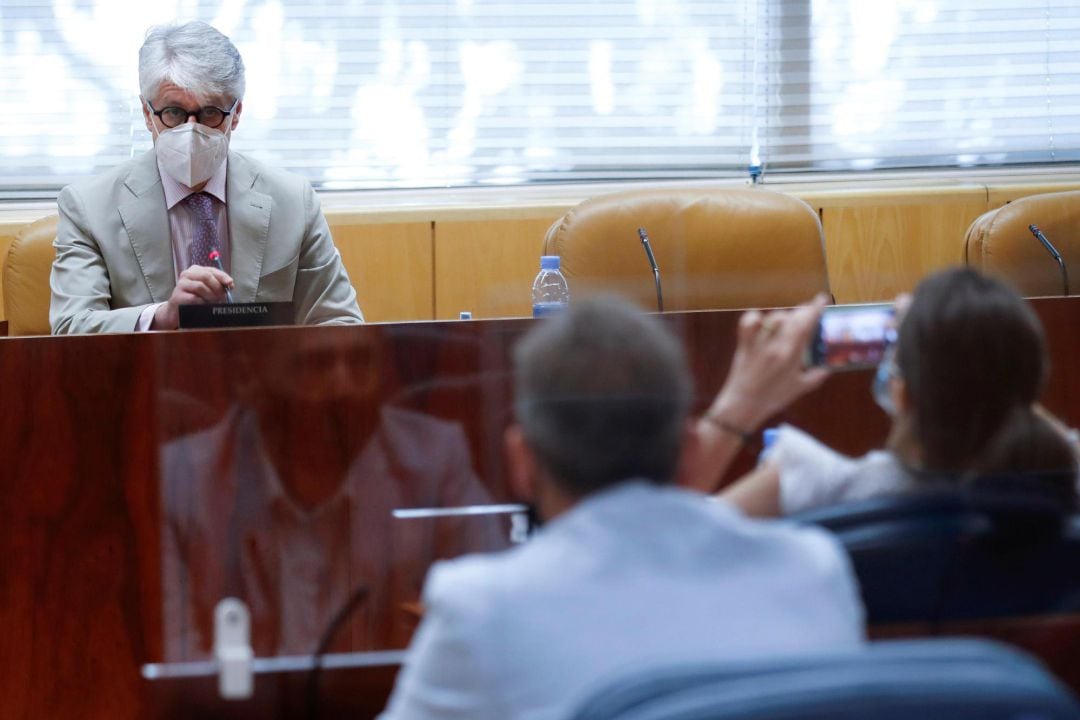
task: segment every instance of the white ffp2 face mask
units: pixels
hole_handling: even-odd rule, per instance
[[[229,142],[229,134],[197,123],[189,122],[160,133],[155,144],[155,150],[162,168],[176,181],[188,187],[194,187],[208,180],[220,167],[227,157]]]

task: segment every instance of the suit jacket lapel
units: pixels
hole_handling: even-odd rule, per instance
[[[253,302],[256,298],[268,238],[272,205],[272,196],[256,191],[253,187],[258,177],[257,171],[240,155],[230,152],[226,186],[227,210],[231,248],[230,253],[230,270],[235,284],[234,297],[237,302]]]
[[[152,149],[139,158],[124,182],[132,196],[119,203],[118,210],[143,275],[153,302],[162,302],[169,298],[175,286],[175,275],[170,230],[162,187],[156,161],[156,155]]]

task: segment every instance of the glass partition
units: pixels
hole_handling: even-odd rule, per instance
[[[167,662],[190,662],[212,657],[214,607],[225,597],[239,597],[250,611],[251,646],[257,657],[312,654],[320,647],[331,652],[379,651],[405,648],[422,614],[421,591],[428,569],[437,560],[509,547],[512,527],[519,526],[504,480],[500,433],[509,417],[509,368],[502,341],[484,336],[483,324],[429,324],[194,333],[160,356],[160,479],[162,522],[163,655]]]

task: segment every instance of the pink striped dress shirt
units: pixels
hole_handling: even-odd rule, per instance
[[[191,211],[182,201],[195,191],[172,178],[159,164],[158,168],[165,195],[175,273],[177,279],[183,270],[189,267],[190,263],[194,219]],[[225,272],[230,272],[230,241],[227,213],[226,184],[227,164],[226,160],[207,182],[202,191],[213,196],[218,230],[218,241],[217,245]],[[146,307],[140,315],[135,331],[149,330],[155,311],[163,302]]]

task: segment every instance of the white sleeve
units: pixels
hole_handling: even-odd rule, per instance
[[[855,460],[833,450],[806,433],[790,425],[781,425],[778,437],[769,451],[767,460],[777,466],[780,482],[780,506],[782,514],[787,515],[834,503],[843,499],[857,464]]]
[[[898,462],[891,452],[877,449],[857,458],[846,456],[826,446],[807,434],[793,427],[784,425],[766,460],[777,466],[780,482],[780,506],[782,514],[786,515],[838,503],[905,493],[917,489],[918,483]]]
[[[498,680],[485,670],[477,652],[477,643],[482,641],[484,631],[471,622],[472,613],[465,603],[453,599],[459,592],[446,592],[452,584],[445,563],[437,563],[430,572],[424,594],[425,615],[408,649],[407,656],[385,711],[379,720],[498,720],[502,716],[491,694],[498,689]]]
[[[142,332],[149,331],[157,308],[167,303],[162,302],[147,306],[140,314],[135,329],[136,332]]]

